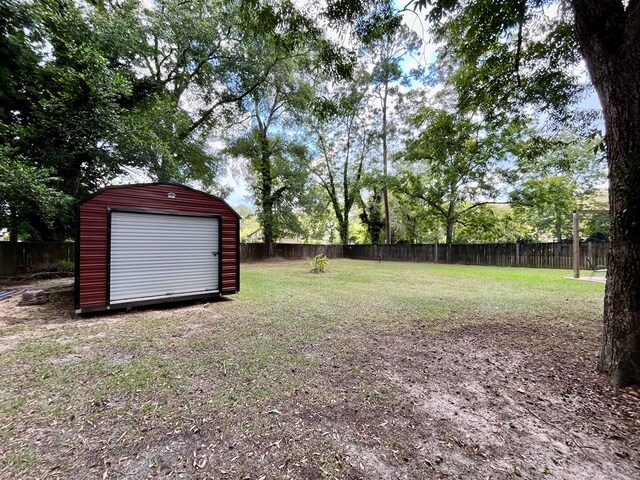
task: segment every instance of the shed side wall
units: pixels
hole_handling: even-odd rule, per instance
[[[108,219],[108,208],[125,208],[190,214],[220,215],[222,219],[222,269],[221,294],[236,293],[239,285],[238,242],[238,226],[237,215],[225,202],[209,195],[176,185],[166,184],[129,186],[119,188],[109,188],[83,203],[79,207],[80,240],[79,251],[79,290],[78,303],[80,308],[101,307],[106,306]],[[175,193],[175,199],[167,198],[170,192]]]

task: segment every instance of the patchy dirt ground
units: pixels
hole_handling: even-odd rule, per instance
[[[27,322],[33,324],[51,322],[58,322],[75,318],[73,311],[73,278],[65,278],[42,279],[30,281],[24,281],[4,282],[0,283],[0,290],[15,290],[19,292],[27,290],[42,290],[47,291],[50,304],[25,307],[20,306],[21,294],[17,294],[0,302],[0,326],[18,324]]]
[[[270,338],[253,351],[250,342],[233,341],[225,332],[243,328],[231,314],[239,301],[145,311],[144,317],[122,314],[91,318],[74,318],[71,292],[63,285],[51,284],[60,293],[45,307],[17,307],[17,298],[0,302],[0,356],[4,353],[0,418],[0,478],[227,478],[250,479],[284,478],[411,479],[635,479],[640,478],[640,394],[637,389],[614,390],[593,369],[598,347],[598,325],[580,327],[550,318],[508,318],[499,323],[476,321],[471,325],[448,328],[445,321],[410,321],[396,328],[329,332],[321,338],[290,343],[266,323],[246,338]],[[133,320],[158,326],[157,332],[129,331]],[[258,362],[266,347],[274,350]],[[281,341],[287,351],[275,348]]]
[[[636,391],[614,392],[595,374],[590,359],[596,346],[592,335],[582,335],[549,326],[523,327],[515,322],[462,328],[426,340],[417,330],[381,346],[383,362],[378,367],[411,405],[411,411],[395,421],[416,447],[413,459],[420,459],[433,470],[436,477],[470,478],[508,478],[512,477],[577,479],[592,478],[636,478],[640,473],[640,439],[638,435],[638,397]],[[408,477],[420,474],[414,470]]]

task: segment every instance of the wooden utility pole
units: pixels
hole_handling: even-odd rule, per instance
[[[578,279],[580,275],[580,250],[579,227],[579,222],[580,214],[578,210],[575,210],[573,214],[573,277]]]

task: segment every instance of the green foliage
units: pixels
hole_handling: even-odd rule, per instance
[[[302,205],[303,211],[297,215],[300,226],[302,230],[302,236],[305,243],[337,243],[337,228],[335,216],[329,206],[329,201],[325,191],[318,184],[309,185]]]
[[[40,59],[32,44],[38,37],[30,9],[30,4],[13,0],[6,0],[0,3],[0,138],[3,144],[11,138],[12,124],[18,120],[17,113],[28,107],[27,90],[31,85],[31,79]]]
[[[131,111],[126,120],[126,134],[118,145],[156,180],[185,182],[196,179],[206,187],[213,187],[221,163],[207,145],[211,132],[225,124],[242,109],[242,101],[256,86],[262,83],[275,60],[270,57],[267,62],[255,62],[254,42],[271,34],[280,18],[267,14],[272,7],[258,3],[226,2],[199,0],[187,3],[175,0],[164,0],[153,5],[137,0],[132,0],[119,4],[111,4],[102,12],[95,14],[104,47],[120,62],[130,66],[127,71],[134,89],[124,100]]]
[[[0,3],[0,143],[4,155],[31,167],[45,169],[50,176],[64,178],[60,191],[76,200],[84,197],[130,169],[149,175],[153,180],[198,181],[205,189],[215,189],[222,159],[212,151],[212,135],[234,122],[247,110],[249,97],[274,80],[273,72],[301,61],[300,52],[306,51],[314,64],[345,76],[351,68],[351,58],[326,37],[313,18],[300,10],[292,1],[262,2],[236,2],[163,0],[155,2],[128,0],[120,2],[75,2],[70,0],[31,2],[8,1]],[[70,210],[58,216],[55,227],[40,218],[29,226],[42,238],[67,235],[72,231],[72,216]],[[291,95],[292,101],[304,102],[308,95]],[[290,208],[281,204],[282,217],[290,216]]]
[[[573,210],[577,208],[605,208],[606,205],[597,206],[597,202],[592,198],[595,184],[604,180],[605,165],[603,156],[595,146],[600,141],[596,139],[585,141],[574,135],[564,134],[556,137],[554,148],[542,156],[534,164],[525,158],[520,158],[518,173],[520,177],[510,195],[515,211],[525,219],[533,228],[533,238],[537,240],[548,240],[552,238],[558,241],[571,236]],[[589,230],[586,236],[597,230]]]
[[[463,222],[459,223],[455,232],[454,243],[482,243],[515,242],[521,240],[533,240],[532,230],[523,215],[506,205],[483,205],[468,212]]]
[[[420,243],[435,243],[440,241],[444,236],[444,230],[442,222],[439,218],[435,216],[431,210],[426,207],[409,196],[395,193],[390,196],[391,224],[392,239],[394,243],[405,243],[409,244]]]
[[[573,182],[580,193],[586,195],[593,191],[594,186],[604,181],[606,177],[606,160],[602,148],[603,140],[598,134],[586,139],[575,131],[567,130],[550,138],[536,137],[527,139],[520,144],[521,149],[517,151],[518,156],[517,160],[518,174],[520,178],[537,178],[541,176],[565,176]]]
[[[329,262],[328,258],[324,254],[320,253],[320,254],[315,255],[311,263],[312,268],[312,272],[317,273],[323,273],[325,272]]]
[[[2,94],[10,108],[0,111],[0,145],[3,157],[16,166],[16,176],[9,182],[19,186],[21,177],[33,177],[36,191],[28,202],[10,201],[22,204],[22,226],[12,225],[32,238],[61,240],[73,233],[73,220],[70,199],[77,199],[93,191],[118,173],[122,160],[114,154],[114,141],[119,130],[121,109],[118,100],[130,89],[127,80],[114,69],[95,43],[95,35],[87,19],[87,9],[72,2],[43,1],[36,3],[19,3],[6,20],[12,28],[4,28],[2,44],[9,45],[16,61],[4,63],[5,75],[10,75],[12,80]],[[65,181],[53,181],[54,177]]]
[[[16,153],[0,145],[0,225],[8,225],[12,241],[17,241],[18,236],[33,240],[45,240],[49,238],[41,236],[41,232],[54,231],[61,212],[70,205],[70,198],[59,190],[61,179],[52,176],[50,170],[31,166],[16,158]]]
[[[432,33],[441,46],[438,53],[439,69],[437,76],[454,87],[463,109],[473,111],[479,109],[495,118],[527,116],[530,107],[539,112],[544,112],[560,123],[574,123],[580,119],[580,112],[574,106],[587,86],[576,67],[581,58],[573,21],[573,15],[566,3],[558,2],[557,14],[547,14],[544,9],[548,2],[536,0],[509,1],[475,0],[466,2],[447,0],[418,0],[417,5],[431,7],[428,12]],[[592,114],[587,114],[585,120],[592,119]]]
[[[519,189],[512,192],[510,197],[517,212],[528,214],[528,222],[533,225],[536,230],[535,239],[544,240],[544,234],[551,231],[555,240],[560,241],[570,235],[572,214],[577,205],[575,194],[575,186],[565,177],[552,177],[540,179],[532,179],[525,181]]]
[[[382,193],[381,189],[374,187],[366,202],[360,198],[360,204],[361,208],[360,219],[366,227],[369,242],[373,244],[381,244],[384,240],[383,236],[385,224],[384,213],[384,207],[382,203]]]
[[[406,168],[395,180],[394,189],[396,194],[406,196],[426,206],[435,215],[439,217],[446,227],[446,242],[452,243],[455,223],[464,221],[465,216],[474,209],[495,199],[499,192],[497,186],[509,146],[509,138],[489,124],[481,124],[473,117],[460,112],[452,113],[439,109],[421,107],[417,113],[409,118],[409,124],[417,130],[405,143],[405,150],[397,156]]]
[[[403,96],[400,86],[410,87],[412,81],[416,79],[422,72],[418,69],[408,72],[403,69],[402,64],[408,58],[416,56],[419,52],[422,42],[419,36],[405,25],[399,24],[393,30],[384,34],[380,40],[372,44],[369,49],[374,65],[371,80],[373,91],[379,102],[381,117],[379,126],[381,145],[382,197],[384,209],[384,218],[383,225],[386,243],[391,243],[391,233],[388,184],[387,179],[389,171],[390,155],[390,150],[397,128],[398,119],[393,116],[401,109]],[[369,228],[369,233],[372,238],[372,242],[379,243],[377,227]],[[399,22],[399,16],[392,18]],[[363,219],[368,225],[368,221]]]
[[[257,217],[262,227],[268,229],[274,240],[288,233],[298,233],[295,217],[292,213],[305,189],[309,160],[306,149],[294,139],[288,139],[278,134],[270,135],[269,131],[256,127],[246,135],[235,140],[226,151],[227,154],[236,158],[243,158],[247,160],[249,185],[254,196],[257,209]]]
[[[402,24],[392,2],[330,1],[325,11],[334,26],[349,20],[358,39],[347,49],[330,41],[317,20],[290,0],[238,2],[162,0],[124,0],[119,2],[29,1],[6,0],[0,4],[0,181],[0,226],[23,238],[59,240],[72,235],[72,203],[133,168],[156,180],[197,181],[204,189],[213,189],[226,159],[246,161],[245,177],[257,205],[256,216],[243,219],[243,236],[262,227],[266,239],[295,235],[318,241],[363,241],[382,242],[381,218],[387,187],[395,187],[392,209],[396,216],[388,232],[399,242],[509,238],[523,235],[544,236],[560,222],[563,237],[567,235],[566,212],[560,221],[550,205],[566,210],[573,194],[579,207],[602,177],[602,140],[580,141],[580,132],[545,138],[528,126],[523,105],[536,106],[545,118],[577,120],[566,106],[583,88],[571,67],[579,60],[572,20],[563,6],[553,17],[540,15],[544,1],[509,2],[428,0],[414,3],[429,7],[430,24],[441,43],[438,66],[431,77],[446,84],[438,109],[424,106],[407,118],[409,134],[392,179],[387,171],[388,151],[392,151],[402,107],[423,102],[404,95],[421,72],[402,69],[407,57],[420,53],[421,39]],[[516,187],[514,212],[481,205],[500,198],[502,181]],[[367,173],[383,165],[375,185],[366,182]],[[599,226],[585,226],[585,232],[605,231],[606,220]],[[219,139],[226,141],[224,154],[213,150]],[[309,132],[302,132],[301,123],[310,124]],[[356,68],[356,50],[363,68]]]
[[[75,265],[73,261],[67,260],[58,260],[58,265],[63,271],[72,272],[74,271]]]
[[[596,214],[581,215],[581,236],[589,239],[595,241],[609,240],[611,233],[611,218],[609,213],[600,213]],[[582,208],[587,208],[597,210],[602,210],[609,211],[608,195],[608,191],[603,189],[597,189],[581,198]]]
[[[240,238],[241,242],[250,242],[261,241],[256,239],[255,233],[260,231],[260,225],[258,219],[254,213],[250,214],[242,217],[240,224]],[[254,235],[250,238],[249,237],[250,235]]]

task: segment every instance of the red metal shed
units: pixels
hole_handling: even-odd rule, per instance
[[[225,201],[219,198],[176,183],[154,183],[107,187],[77,205],[77,217],[75,280],[75,307],[77,313],[81,313],[181,300],[206,298],[239,292],[239,216]]]

